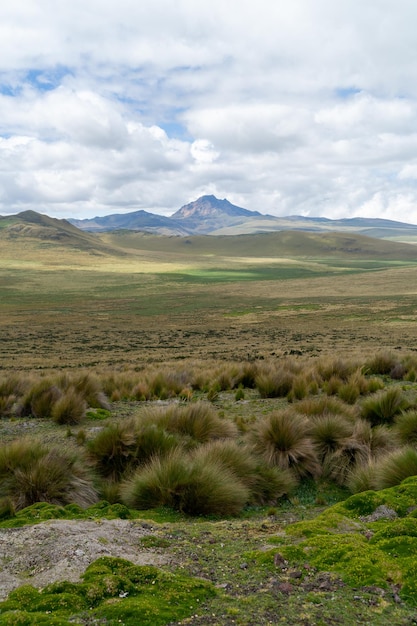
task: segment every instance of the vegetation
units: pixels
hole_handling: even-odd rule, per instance
[[[49,240],[38,240],[33,231],[16,253],[16,244],[1,235],[0,308],[4,320],[0,371],[0,526],[6,529],[53,519],[89,520],[120,519],[135,523],[150,519],[153,533],[141,549],[166,551],[172,560],[161,569],[141,569],[127,562],[109,559],[91,564],[80,583],[58,583],[38,591],[23,584],[0,605],[0,624],[139,623],[146,624],[148,610],[154,623],[255,624],[281,623],[330,624],[343,623],[412,624],[417,604],[415,570],[410,558],[415,554],[416,397],[415,302],[409,291],[415,272],[415,251],[361,248],[343,249],[337,236],[324,246],[314,237],[291,236],[291,248],[280,241],[289,258],[277,258],[277,237],[191,239],[165,238],[122,233],[103,236],[94,248],[89,234],[77,250]],[[270,539],[272,550],[260,550]]]

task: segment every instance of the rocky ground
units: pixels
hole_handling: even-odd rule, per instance
[[[76,582],[89,564],[99,557],[110,556],[125,558],[136,564],[150,564],[158,566],[167,561],[164,555],[144,549],[139,540],[152,532],[152,526],[146,522],[138,522],[118,519],[114,520],[53,520],[38,524],[14,529],[0,529],[0,599],[4,599],[11,590],[23,584],[29,584],[41,588],[52,582],[64,580]]]

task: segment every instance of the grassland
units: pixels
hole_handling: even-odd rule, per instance
[[[277,234],[255,236],[190,238],[162,237],[127,233],[106,235],[86,251],[84,238],[80,244],[37,238],[31,231],[24,236],[0,238],[0,287],[1,343],[0,368],[33,368],[136,364],[191,358],[264,358],[296,351],[303,354],[367,351],[382,347],[411,350],[415,343],[416,260],[413,247],[380,242],[374,251],[368,240],[332,237],[303,240],[299,232],[295,240],[277,238]]]
[[[367,407],[363,394],[373,394],[372,382],[354,369],[344,378],[344,364],[357,357],[361,366],[381,348],[391,355],[393,379],[381,371],[381,387],[396,387],[411,413],[417,405],[415,394],[416,358],[406,356],[416,350],[417,255],[412,247],[355,237],[277,234],[259,236],[170,238],[128,233],[97,236],[87,235],[80,239],[70,226],[61,237],[50,236],[55,225],[47,220],[30,226],[1,222],[0,245],[0,379],[6,386],[22,384],[22,398],[49,376],[60,376],[63,387],[85,369],[98,375],[111,402],[109,410],[88,412],[80,424],[66,424],[15,410],[20,401],[15,390],[4,392],[4,418],[0,423],[0,438],[4,446],[28,433],[49,446],[79,453],[105,427],[143,415],[154,402],[191,404],[204,399],[245,438],[254,425],[298,400],[296,382],[304,377],[301,386],[319,402],[321,397],[347,393],[350,382],[363,387],[353,401],[356,423]],[[148,524],[152,532],[140,548],[170,557],[171,594],[185,583],[198,590],[198,578],[205,578],[204,592],[191,609],[182,605],[160,624],[280,624],[415,624],[416,591],[408,584],[407,598],[398,596],[400,581],[417,578],[408,560],[382,578],[361,579],[328,561],[311,564],[307,555],[320,549],[320,534],[341,534],[340,553],[346,559],[374,533],[380,531],[385,521],[350,520],[350,508],[322,511],[348,496],[345,483],[307,479],[274,506],[248,506],[237,518],[215,519],[188,516],[165,509],[135,512],[116,502],[115,508],[133,524]],[[47,593],[67,593],[64,599],[48,597],[24,589],[0,608],[0,624],[12,624],[16,607],[25,596],[44,609],[53,600],[63,613],[44,618],[46,623],[66,623],[84,604],[91,580],[79,586],[55,587]],[[243,363],[272,372],[294,368],[291,393],[272,398],[253,385],[241,389],[232,380]],[[75,623],[148,623],[134,621],[140,608],[134,597],[125,614],[113,610],[122,597],[97,590],[97,614],[79,613]],[[55,516],[92,522],[101,537],[97,514],[82,512],[70,503],[69,507],[32,508],[2,522],[3,532],[18,533],[6,525],[41,522]],[[414,547],[413,488],[405,507],[398,515],[407,527],[406,551]],[[141,575],[122,562],[105,565],[129,572],[115,582],[133,587],[132,577]],[[303,555],[297,547],[302,537],[285,530],[293,523],[312,519],[312,526],[303,526]],[[378,553],[377,565],[392,567],[394,557]],[[165,395],[159,372],[177,391]],[[402,498],[403,491],[387,497],[391,508]],[[30,582],[29,566],[21,570],[22,582]],[[100,568],[95,588],[103,589]],[[162,584],[161,607],[168,596]],[[394,541],[398,528],[392,526],[390,540]],[[47,567],[39,560],[32,569]],[[332,525],[335,519],[341,524],[335,532]],[[351,408],[344,407],[349,424]]]

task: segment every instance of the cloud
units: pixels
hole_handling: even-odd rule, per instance
[[[414,0],[369,0],[365,4],[356,0],[304,0],[282,1],[217,0],[204,4],[189,0],[119,0],[118,4],[99,1],[22,0],[0,7],[0,213],[7,214],[30,208],[58,216],[87,216],[143,208],[168,215],[202,193],[213,193],[245,207],[279,215],[300,213],[325,216],[372,215],[417,222],[417,42],[414,31],[417,9]]]

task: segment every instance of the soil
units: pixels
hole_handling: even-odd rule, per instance
[[[113,520],[52,520],[36,525],[13,529],[0,529],[0,600],[5,599],[12,590],[23,584],[30,584],[38,588],[42,588],[53,582],[64,580],[74,582],[78,581],[88,565],[98,558],[104,556],[122,557],[138,565],[149,564],[159,566],[168,561],[166,557],[146,549],[140,545],[140,539],[152,532],[152,526],[148,523],[117,519]]]

